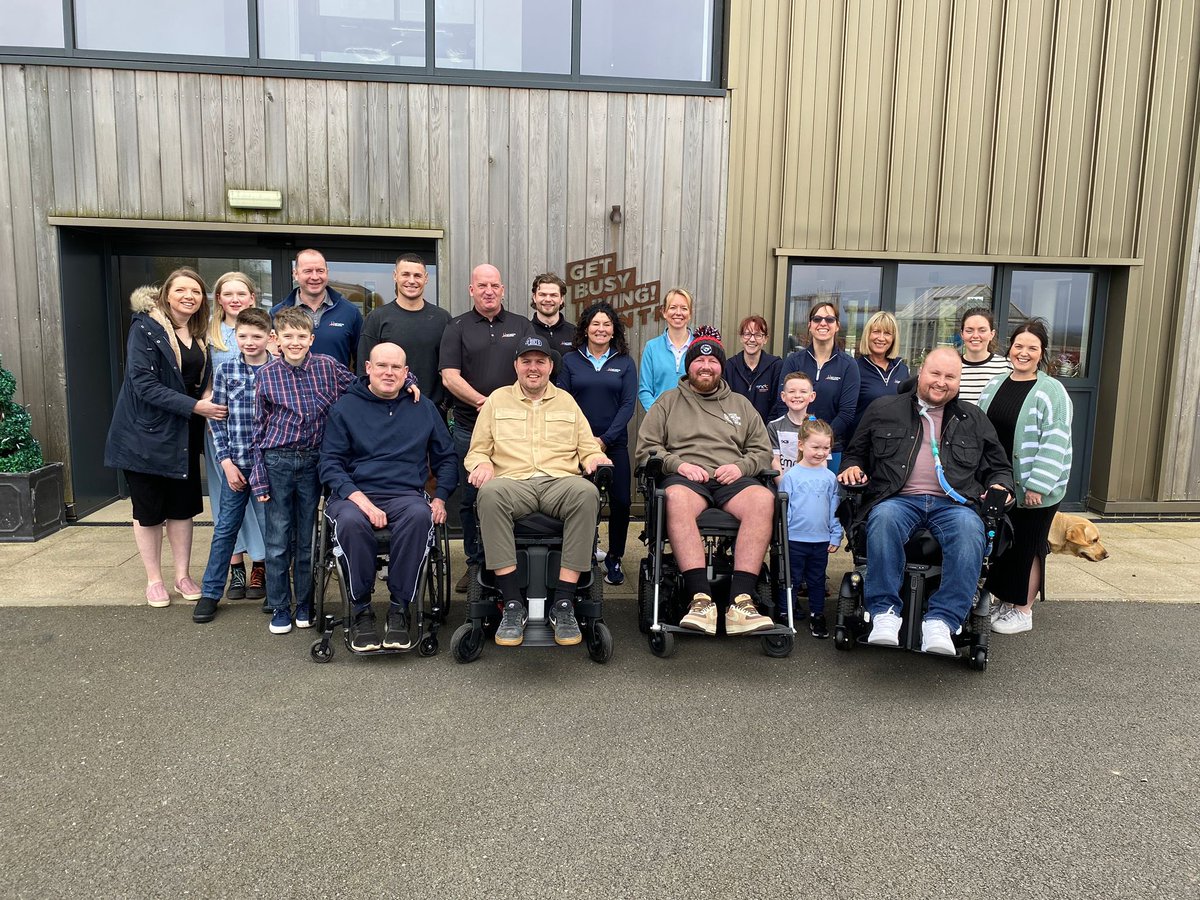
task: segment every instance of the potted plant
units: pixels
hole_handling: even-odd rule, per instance
[[[21,541],[35,541],[60,529],[64,524],[63,483],[63,463],[44,464],[40,446],[30,433],[31,419],[27,410],[13,401],[16,385],[14,375],[4,367],[0,357],[0,542]]]

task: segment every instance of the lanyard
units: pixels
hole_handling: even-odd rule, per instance
[[[918,408],[919,414],[928,424],[931,447],[935,471],[939,484],[951,499],[965,506],[969,501],[955,490],[949,483],[945,476],[943,467],[940,458],[940,451],[933,421],[928,412],[928,405],[922,400],[918,399]]]

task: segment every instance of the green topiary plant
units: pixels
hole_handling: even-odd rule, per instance
[[[17,381],[12,373],[3,366],[0,356],[0,472],[17,473],[30,472],[43,466],[43,458],[40,446],[31,434],[31,418],[27,410],[13,401]]]

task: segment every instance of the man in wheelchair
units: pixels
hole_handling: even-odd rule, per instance
[[[653,404],[639,431],[637,458],[643,465],[652,454],[663,460],[666,530],[690,606],[679,625],[709,635],[717,634],[717,609],[707,577],[705,551],[696,519],[709,507],[721,508],[739,521],[725,624],[727,634],[743,634],[773,629],[774,621],[758,612],[753,596],[772,531],[775,503],[774,493],[753,476],[772,467],[772,447],[763,421],[748,400],[732,391],[722,377],[725,355],[718,337],[702,336],[694,339],[686,354],[686,373],[677,387],[666,392]]]
[[[845,485],[866,485],[862,511],[867,517],[867,565],[864,604],[872,623],[868,644],[898,647],[903,607],[900,595],[905,566],[905,544],[916,530],[927,527],[942,549],[942,574],[939,589],[930,596],[922,625],[922,652],[956,656],[952,635],[960,629],[971,609],[986,547],[985,527],[976,507],[989,487],[1002,488],[1010,501],[1014,490],[1011,465],[989,419],[977,406],[956,400],[962,371],[961,357],[951,348],[938,348],[929,353],[920,369],[915,390],[876,400],[868,408],[843,456],[839,482]]]
[[[352,615],[351,647],[358,652],[411,647],[407,611],[418,587],[418,575],[428,547],[432,527],[446,522],[446,502],[458,481],[457,461],[450,435],[434,404],[423,396],[415,405],[401,394],[408,371],[404,350],[392,342],[375,345],[365,366],[367,377],[358,379],[330,410],[320,455],[319,476],[329,491],[325,514],[333,524],[333,542],[345,561]],[[388,580],[390,604],[382,643],[370,601],[376,573],[377,540],[374,529],[386,527],[390,533]],[[437,480],[435,496],[431,501],[424,492],[432,468]]]
[[[465,462],[469,483],[479,490],[477,506],[486,565],[493,573],[505,607],[494,639],[500,646],[518,646],[523,642],[527,613],[518,576],[514,520],[538,512],[563,521],[561,561],[550,618],[556,644],[575,645],[583,639],[574,611],[575,587],[582,573],[591,570],[600,499],[598,488],[578,473],[592,474],[599,465],[612,465],[591,433],[590,425],[571,395],[550,383],[557,355],[545,339],[533,335],[519,343],[515,356],[516,384],[496,389],[481,406]]]

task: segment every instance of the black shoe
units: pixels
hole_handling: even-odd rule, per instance
[[[827,627],[825,616],[822,614],[813,614],[809,620],[810,632],[813,638],[822,639],[827,639],[829,633]]]
[[[362,652],[374,651],[381,649],[381,644],[377,630],[374,612],[369,607],[355,615],[351,630],[351,650]]]
[[[265,598],[265,566],[263,562],[253,562],[249,575],[246,591],[246,599],[261,599]]]
[[[565,646],[575,645],[581,642],[582,638],[581,632],[573,610],[572,601],[563,599],[555,603],[550,614],[550,621],[554,631],[555,642],[560,645]]]
[[[516,601],[509,601],[504,608],[502,619],[495,633],[495,641],[498,646],[520,646],[523,641],[523,634],[527,619],[527,612],[524,605]]]
[[[212,622],[215,616],[219,600],[211,597],[202,597],[194,608],[192,617],[194,623],[202,624]]]
[[[392,607],[388,613],[385,632],[382,645],[386,649],[394,649],[403,650],[411,647],[412,641],[408,629],[408,618],[406,613],[402,608]]]
[[[624,583],[625,577],[622,567],[620,557],[614,557],[610,555],[605,558],[604,562],[606,569],[606,573],[604,579],[606,583],[613,585],[620,585]]]
[[[227,599],[232,600],[240,600],[245,599],[247,592],[247,578],[244,564],[239,563],[230,566],[230,576],[228,588],[226,592]]]

